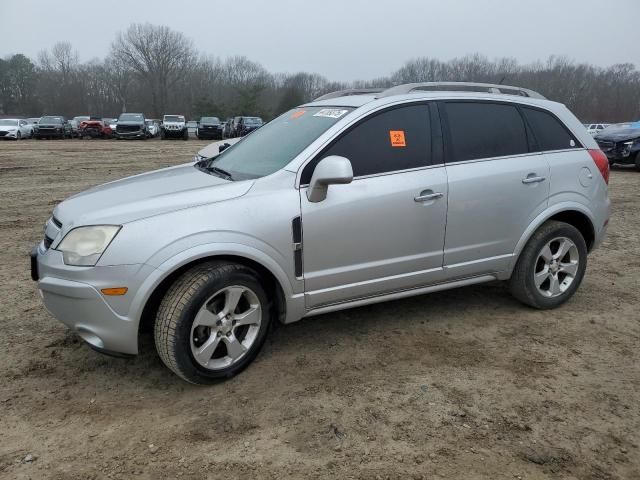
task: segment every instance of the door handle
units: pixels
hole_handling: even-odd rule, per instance
[[[437,199],[442,197],[445,194],[438,192],[434,192],[436,193],[427,193],[414,197],[414,201],[418,203],[426,202],[428,201]]]
[[[528,176],[522,179],[522,183],[525,184],[539,183],[545,181],[546,177],[542,176],[538,176],[535,174],[529,174]]]

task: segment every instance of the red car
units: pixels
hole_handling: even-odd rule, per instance
[[[85,120],[80,123],[78,130],[80,138],[84,138],[88,137],[93,138],[110,138],[113,136],[113,132],[111,128],[100,118],[91,117],[89,120]]]

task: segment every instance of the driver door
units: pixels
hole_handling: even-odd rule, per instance
[[[316,164],[323,158],[332,155],[347,157],[352,164],[354,179],[349,185],[329,185],[326,198],[318,203],[310,202],[307,196],[308,186],[300,189],[303,236],[303,264],[306,309],[413,288],[437,281],[442,275],[444,237],[447,208],[447,172],[440,162],[441,154],[440,136],[431,134],[434,128],[440,131],[439,122],[432,128],[437,121],[427,104],[411,104],[373,114],[342,135],[303,170],[302,184],[308,184]]]

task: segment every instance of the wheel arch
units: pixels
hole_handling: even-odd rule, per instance
[[[514,253],[509,272],[512,272],[519,257],[526,244],[534,233],[546,222],[552,220],[561,221],[571,225],[578,229],[584,238],[587,245],[587,250],[591,251],[595,244],[596,234],[593,215],[583,205],[575,203],[566,203],[568,204],[557,205],[553,208],[544,212],[533,221],[524,233],[518,242]]]
[[[283,284],[282,272],[275,273],[272,268],[257,259],[238,253],[222,253],[218,254],[206,254],[175,264],[163,271],[163,275],[155,281],[151,291],[146,297],[139,317],[138,334],[152,330],[159,305],[166,292],[179,276],[195,266],[205,263],[214,261],[234,263],[246,266],[256,271],[263,281],[268,295],[275,300],[272,305],[274,315],[279,322],[284,323],[286,318],[290,314],[288,300],[292,294],[290,285]]]

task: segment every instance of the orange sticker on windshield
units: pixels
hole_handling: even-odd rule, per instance
[[[296,119],[300,117],[305,114],[305,110],[300,110],[295,112],[289,117],[292,119]]]
[[[393,147],[406,147],[405,132],[401,130],[391,130],[390,132],[389,130],[391,145]]]

